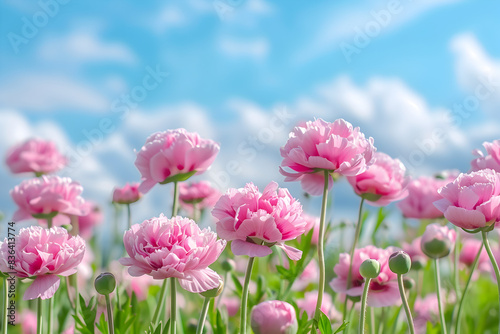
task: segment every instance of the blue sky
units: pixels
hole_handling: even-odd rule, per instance
[[[4,156],[8,147],[33,135],[56,141],[63,152],[75,157],[75,163],[63,173],[84,184],[86,197],[102,202],[108,201],[112,187],[140,179],[134,165],[134,149],[139,149],[150,133],[183,126],[221,143],[221,152],[211,172],[203,177],[217,183],[221,190],[253,181],[261,187],[275,179],[300,197],[300,188],[295,184],[285,184],[277,168],[280,162],[279,147],[284,145],[289,131],[297,121],[321,117],[330,121],[342,116],[373,138],[378,149],[409,163],[408,168],[413,175],[454,168],[467,172],[472,149],[481,147],[482,142],[500,138],[500,84],[484,85],[485,80],[500,82],[499,3],[494,1],[427,0],[423,1],[316,1],[302,2],[251,0],[219,0],[153,1],[147,2],[51,0],[30,1],[6,0],[0,6],[0,102],[0,155]],[[163,211],[165,188],[157,187],[136,210],[143,219]],[[4,166],[0,171],[1,185],[0,210],[9,214],[15,210],[7,192],[23,178],[10,176]],[[350,194],[339,199],[340,206],[355,207],[356,200],[348,186],[340,184],[337,191]],[[156,87],[145,90],[144,81],[151,71],[163,73],[156,82],[146,81]],[[469,110],[458,113],[455,105],[469,103]],[[477,98],[477,90],[489,88],[488,97]],[[124,95],[134,96],[129,107],[124,109]],[[106,132],[99,126],[103,119],[110,121]],[[231,174],[227,169],[230,162],[240,167]],[[280,114],[278,128],[271,127],[271,121]],[[346,58],[345,49],[358,50]]]

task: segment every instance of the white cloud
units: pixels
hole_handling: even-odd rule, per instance
[[[248,40],[238,39],[227,37],[222,37],[219,41],[219,47],[222,53],[232,57],[246,57],[256,59],[260,59],[264,58],[268,55],[270,46],[268,41],[263,38],[259,38]]]
[[[475,113],[480,108],[493,115],[497,115],[500,108],[500,59],[494,59],[489,55],[486,52],[475,36],[469,33],[456,36],[451,42],[450,45],[455,57],[455,72],[460,87],[468,96],[464,97],[463,103],[466,110]]]
[[[93,29],[77,30],[63,36],[47,38],[41,45],[38,53],[42,59],[55,61],[78,62],[88,62],[93,61],[97,62],[108,61],[130,64],[135,63],[137,60],[133,52],[125,44],[118,42],[114,42],[104,41],[99,38],[99,34]]]
[[[444,108],[431,108],[420,95],[409,88],[400,80],[383,78],[372,78],[363,85],[356,85],[349,77],[339,77],[331,83],[318,87],[316,95],[298,99],[296,105],[297,113],[306,119],[321,117],[329,121],[339,118],[344,118],[355,126],[359,126],[366,135],[374,137],[376,148],[395,157],[400,157],[410,162],[412,172],[420,173],[429,166],[431,167],[440,159],[454,159],[454,153],[463,156],[468,154],[472,148],[464,130],[455,126],[450,120],[451,111]]]
[[[103,111],[109,109],[109,104],[106,98],[99,92],[93,88],[64,76],[59,75],[39,74],[18,74],[13,78],[3,81],[0,85],[0,106],[17,109],[26,109],[36,111],[50,111],[66,109],[93,111]]]

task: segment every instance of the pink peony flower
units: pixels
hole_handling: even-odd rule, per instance
[[[451,182],[458,176],[458,172],[451,171],[446,178],[427,177],[423,176],[410,181],[407,188],[408,190],[408,196],[401,201],[397,205],[405,217],[409,218],[424,219],[433,219],[442,217],[443,213],[434,206],[433,202],[435,202],[443,197],[437,191],[442,187]]]
[[[460,174],[454,181],[439,189],[439,193],[443,198],[433,203],[444,215],[446,219],[456,226],[467,229],[474,229],[486,227],[500,221],[500,174],[490,169],[486,169],[468,174]]]
[[[495,140],[492,142],[484,142],[483,145],[487,153],[486,157],[480,150],[474,150],[473,154],[479,157],[471,161],[471,171],[477,171],[485,169],[491,169],[496,171],[500,173],[500,140]]]
[[[255,334],[281,334],[296,333],[298,326],[295,310],[292,305],[286,302],[275,300],[263,302],[253,307],[251,314],[251,328]]]
[[[22,143],[13,147],[7,152],[6,163],[12,173],[18,173],[33,172],[38,176],[58,171],[64,167],[67,163],[67,159],[58,151],[54,143],[50,141],[46,141],[39,139],[30,139]]]
[[[292,260],[300,259],[302,252],[292,247],[285,245],[284,242],[295,238],[304,233],[306,225],[305,221],[302,217],[302,208],[299,202],[292,197],[287,189],[279,188],[277,182],[272,182],[267,185],[262,194],[259,192],[258,188],[251,183],[240,189],[229,189],[217,202],[212,212],[213,216],[217,219],[217,232],[220,237],[228,241],[232,240],[231,249],[235,255],[243,255],[263,257],[272,254],[271,246],[275,245],[283,249]]]
[[[314,245],[318,245],[319,236],[320,218],[316,216],[308,215],[310,214],[303,213],[302,216],[303,218],[306,222],[306,226],[304,234],[305,234],[309,233],[312,228],[313,230],[313,234],[311,239],[311,243]]]
[[[231,317],[236,316],[238,312],[241,305],[241,300],[237,297],[229,297],[223,296],[221,300],[220,299],[220,304],[221,304],[226,307],[227,312],[229,317]]]
[[[299,291],[303,290],[310,284],[318,281],[319,275],[319,268],[317,263],[316,260],[312,259],[304,269],[303,271],[295,281],[293,285],[293,287],[295,291]]]
[[[430,322],[434,324],[438,321],[439,317],[439,306],[437,296],[434,292],[433,294],[428,294],[425,298],[417,297],[414,305],[414,309],[415,317],[414,321],[416,332],[424,334],[427,330],[427,322]]]
[[[385,206],[394,201],[400,200],[404,198],[409,194],[406,188],[409,179],[405,175],[406,169],[399,159],[393,159],[384,153],[376,152],[374,155],[375,159],[373,164],[363,173],[353,176],[348,176],[347,179],[353,188],[356,194],[364,198],[371,204],[377,206]]]
[[[130,266],[128,270],[130,275],[136,277],[147,274],[156,279],[163,279],[171,277],[178,278],[181,286],[188,291],[198,293],[218,287],[220,278],[218,273],[207,267],[217,260],[227,243],[223,240],[217,240],[217,235],[209,229],[201,230],[193,220],[177,216],[169,219],[162,215],[160,217],[147,220],[140,224],[133,225],[124,235],[124,246],[130,258],[120,258],[121,265]]]
[[[13,221],[19,221],[29,219],[33,217],[42,220],[53,217],[53,225],[62,225],[70,223],[70,218],[66,215],[72,215],[81,216],[86,214],[84,206],[84,200],[80,195],[83,190],[80,184],[66,177],[62,178],[58,176],[43,176],[40,178],[35,178],[23,181],[20,185],[16,186],[10,193],[14,201],[19,207],[13,216]]]
[[[482,245],[482,241],[477,239],[471,238],[464,240],[462,248],[460,254],[459,258],[459,262],[469,267],[472,265],[478,252]],[[490,265],[489,258],[485,249],[483,248],[480,256],[478,262],[478,270],[489,271]]]
[[[120,188],[115,188],[113,192],[113,202],[121,204],[130,204],[138,201],[142,197],[142,193],[138,190],[139,186],[139,183],[133,183],[131,184],[127,183],[124,187]]]
[[[189,184],[185,183],[179,183],[179,198],[181,206],[189,212],[193,212],[193,207],[196,203],[197,208],[200,209],[212,208],[218,200],[222,194],[216,189],[211,186],[210,182],[204,181]]]
[[[45,229],[39,226],[32,226],[30,227],[21,229],[13,242],[6,238],[0,246],[0,272],[15,272],[15,276],[22,278],[34,278],[33,283],[26,289],[23,299],[28,300],[37,298],[46,299],[51,298],[58,289],[60,282],[58,275],[67,276],[74,274],[77,267],[83,259],[85,251],[85,241],[79,236],[74,237],[69,235],[66,229],[59,227],[53,227],[50,229]],[[15,263],[12,264],[11,256],[12,244],[14,248]]]
[[[372,137],[366,140],[364,134],[360,132],[359,128],[355,128],[349,123],[340,118],[331,124],[320,119],[296,126],[292,131],[286,144],[281,149],[281,156],[284,158],[279,171],[286,177],[285,181],[301,181],[302,188],[312,195],[321,195],[324,187],[324,170],[329,171],[329,190],[333,185],[332,173],[348,176],[354,176],[364,172],[368,166],[372,164],[375,150]],[[292,172],[284,171],[287,166]]]
[[[411,244],[405,243],[402,244],[402,249],[410,256],[412,264],[412,269],[418,270],[425,266],[427,262],[427,258],[425,254],[422,252],[421,245],[421,237],[418,237],[411,242]]]
[[[219,150],[219,145],[211,140],[203,139],[196,133],[190,133],[183,129],[178,129],[162,132],[157,132],[148,137],[145,144],[138,153],[135,164],[142,176],[142,182],[139,188],[139,192],[146,193],[157,183],[163,184],[175,181],[184,181],[194,174],[200,174],[207,170],[213,162]]]
[[[20,315],[18,324],[20,324],[21,328],[22,334],[36,334],[37,332],[37,314],[32,311],[26,308],[27,309],[23,309]]]
[[[85,239],[90,239],[93,235],[93,228],[98,225],[102,223],[103,219],[103,215],[101,210],[97,204],[93,202],[87,201],[83,204],[82,209],[88,213],[82,216],[78,216],[79,233],[77,233]]]
[[[334,267],[334,271],[337,276],[329,283],[333,290],[338,293],[345,293],[350,296],[361,296],[364,288],[365,281],[359,272],[360,264],[367,259],[373,259],[378,261],[381,266],[380,273],[376,278],[371,280],[367,303],[368,306],[377,307],[381,307],[397,305],[401,304],[397,279],[397,275],[390,270],[388,263],[388,257],[398,249],[391,247],[384,249],[377,248],[374,246],[370,245],[363,248],[355,250],[352,268],[351,283],[351,288],[347,289],[347,281],[350,262],[350,255],[346,253],[340,254],[339,262]]]
[[[432,258],[441,258],[447,256],[451,251],[453,249],[456,238],[456,234],[455,230],[450,229],[446,226],[442,226],[437,223],[427,225],[424,233],[421,238],[421,248],[424,253],[428,256]]]
[[[305,312],[311,320],[314,316],[318,295],[317,291],[310,291],[305,293],[304,298],[297,300],[297,304],[298,308]],[[339,321],[342,319],[342,315],[338,312],[332,302],[331,296],[329,294],[325,294],[322,301],[321,310],[330,320],[335,321]]]

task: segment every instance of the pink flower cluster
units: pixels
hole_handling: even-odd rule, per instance
[[[279,171],[286,177],[285,181],[300,181],[304,190],[312,195],[320,195],[323,190],[325,181],[323,171],[329,171],[329,190],[333,185],[332,172],[347,176],[354,176],[364,172],[373,162],[374,151],[373,138],[365,139],[364,134],[343,119],[339,119],[332,123],[328,123],[321,119],[317,119],[300,125],[294,128],[285,146],[280,149],[283,160]],[[289,168],[293,172],[288,172],[283,168]]]
[[[344,293],[350,296],[361,296],[363,291],[365,280],[358,271],[363,261],[371,259],[377,260],[380,264],[380,272],[378,276],[371,281],[367,302],[367,306],[382,307],[401,304],[397,279],[397,275],[391,271],[388,264],[388,260],[391,254],[398,250],[390,246],[384,250],[371,245],[355,250],[351,274],[350,288],[348,288],[348,275],[350,264],[350,255],[346,253],[340,254],[339,262],[334,267],[334,271],[337,276],[329,283],[333,290],[338,293]]]
[[[135,164],[142,176],[142,182],[138,190],[143,193],[147,193],[155,184],[160,183],[162,184],[174,181],[183,181],[195,174],[200,174],[207,170],[213,162],[219,150],[219,145],[213,141],[208,139],[203,139],[196,133],[187,132],[184,128],[162,132],[157,132],[148,137],[145,144],[138,153]]]
[[[15,259],[14,270],[17,276],[23,278],[33,278],[35,279],[25,292],[23,299],[28,300],[37,298],[46,299],[51,298],[58,289],[60,282],[58,275],[67,276],[74,274],[77,267],[83,259],[85,252],[85,242],[80,236],[70,236],[65,228],[58,227],[54,227],[50,229],[45,229],[38,226],[27,227],[20,230],[14,241],[10,239],[5,239],[0,246],[0,272],[12,272],[11,265],[9,258],[13,252]]]
[[[149,275],[156,279],[163,279],[171,277],[178,278],[181,286],[188,291],[198,293],[219,287],[220,276],[208,266],[215,262],[224,249],[226,242],[222,240],[217,240],[217,235],[208,229],[201,230],[193,220],[177,216],[169,219],[162,215],[160,217],[147,220],[140,224],[136,224],[126,231],[123,239],[126,251],[129,257],[120,259],[120,263],[125,266],[129,266],[129,274],[135,277],[145,275]]]
[[[54,225],[62,225],[70,223],[70,219],[67,215],[83,216],[87,213],[84,205],[84,201],[81,195],[83,189],[79,183],[73,181],[69,178],[62,178],[58,176],[43,176],[40,178],[36,178],[23,181],[20,185],[16,186],[10,193],[12,198],[19,208],[14,214],[13,220],[18,221],[34,218],[41,219],[46,219],[50,216],[54,216],[53,221]]]
[[[262,193],[251,182],[243,188],[237,189],[231,188],[217,202],[212,212],[213,216],[217,219],[217,234],[222,238],[232,242],[231,249],[235,255],[247,255],[251,257],[262,257],[272,254],[271,246],[275,245],[283,249],[292,260],[297,260],[301,258],[302,251],[284,244],[285,241],[294,239],[304,233],[306,226],[306,222],[302,217],[302,207],[299,202],[292,197],[287,189],[279,188],[277,182],[270,182]]]
[[[30,139],[22,143],[13,147],[7,152],[6,163],[12,173],[20,173],[31,172],[37,175],[47,174],[59,171],[61,169],[67,164],[67,160],[57,149],[53,142],[39,139]]]

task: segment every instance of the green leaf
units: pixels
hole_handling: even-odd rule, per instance
[[[375,246],[375,237],[378,230],[382,224],[383,222],[389,214],[389,210],[387,210],[383,207],[381,207],[378,211],[375,226],[372,232],[371,238],[372,240],[372,242]]]
[[[236,292],[240,298],[242,296],[242,292],[243,288],[237,276],[233,273],[231,273],[231,277],[235,286]]]
[[[102,334],[109,334],[108,327],[108,325],[105,319],[105,317],[104,313],[102,313],[98,323],[96,324],[97,328],[101,331]]]
[[[181,174],[177,174],[170,177],[168,177],[163,181],[159,183],[161,184],[165,184],[173,182],[182,182],[187,180],[196,173],[196,171],[192,171],[190,172]]]
[[[336,334],[342,332],[346,329],[349,323],[350,322],[345,322],[344,320],[343,324],[333,333]]]
[[[332,329],[332,325],[330,320],[321,310],[320,314],[320,318],[319,320],[318,327],[319,329],[321,334],[331,334],[333,333]]]
[[[284,266],[277,265],[276,268],[278,272],[279,273],[280,273],[283,279],[289,280],[294,277],[293,273],[289,270],[283,267]]]

